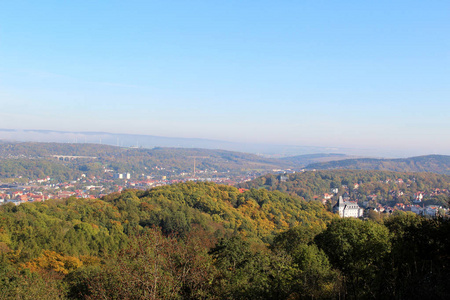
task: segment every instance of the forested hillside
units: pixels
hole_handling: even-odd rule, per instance
[[[348,159],[336,161],[314,163],[307,166],[308,169],[351,169],[374,170],[394,171],[401,172],[431,172],[450,175],[450,156],[442,155],[429,155],[427,156],[421,156],[402,159],[373,159],[369,158],[353,159]]]
[[[450,224],[448,219],[426,219],[415,215],[400,212],[379,223],[332,217],[318,201],[307,202],[298,196],[289,196],[277,191],[270,192],[264,189],[244,191],[232,187],[206,183],[187,183],[139,191],[129,190],[96,200],[68,199],[16,205],[11,204],[0,206],[0,299],[17,299],[336,299],[340,298],[363,299],[446,299],[450,294],[448,283],[450,260]]]
[[[234,187],[209,183],[190,183],[170,185],[145,191],[128,190],[120,194],[116,193],[106,196],[102,199],[90,200],[70,198],[63,200],[52,200],[40,203],[28,203],[17,206],[10,204],[0,206],[3,218],[0,224],[8,227],[7,240],[10,240],[13,249],[22,247],[22,255],[33,256],[40,248],[48,246],[54,250],[74,255],[98,255],[99,251],[108,252],[109,247],[104,245],[86,248],[79,248],[67,242],[68,236],[82,232],[80,236],[72,237],[85,246],[95,240],[91,236],[105,234],[110,238],[120,240],[123,235],[138,231],[144,227],[157,226],[167,233],[187,234],[195,223],[207,231],[223,234],[237,232],[256,241],[269,241],[277,233],[302,223],[323,228],[331,216],[319,202],[307,202],[298,196],[292,197],[276,191],[258,190],[247,191],[242,193]],[[23,231],[22,224],[30,225],[30,235]],[[42,244],[33,238],[36,234]],[[121,246],[117,241],[116,246]]]

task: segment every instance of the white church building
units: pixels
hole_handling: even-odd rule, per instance
[[[334,213],[339,213],[340,218],[341,217],[352,217],[356,218],[364,216],[363,215],[363,209],[359,207],[359,206],[356,202],[346,201],[343,200],[342,196],[340,196],[338,201],[336,205],[332,208]]]

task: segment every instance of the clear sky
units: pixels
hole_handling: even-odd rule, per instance
[[[379,148],[426,154],[433,153],[450,154],[450,1],[320,1],[316,0],[292,1],[39,1],[2,0],[0,7],[0,128],[81,131],[96,131],[216,139],[240,142],[278,143],[292,145]]]

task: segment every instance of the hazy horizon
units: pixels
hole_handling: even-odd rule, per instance
[[[9,2],[0,4],[0,96],[2,107],[0,114],[0,128],[78,132],[96,132],[224,141],[229,143],[279,145],[302,147],[362,149],[385,156],[390,153],[395,157],[431,154],[450,154],[450,120],[448,113],[450,106],[450,41],[447,36],[450,30],[449,3],[442,1],[379,1],[375,3],[348,1],[332,3],[324,1],[304,2],[271,1],[245,2],[172,1],[168,3],[147,1],[78,1],[74,2],[41,1],[37,2]]]
[[[148,135],[138,135],[107,132],[92,132],[87,131],[79,132],[61,131],[30,129],[22,130],[0,128],[0,141],[7,142],[29,142],[84,143],[102,144],[114,146],[127,147],[141,147],[145,148],[164,147],[191,148],[218,149],[258,154],[271,157],[284,157],[313,154],[343,154],[353,157],[392,158],[405,158],[409,157],[435,154],[446,155],[445,153],[434,153],[418,152],[412,150],[408,152],[389,149],[365,148],[323,147],[311,145],[298,146],[285,144],[241,143],[229,141],[209,139],[172,137]]]

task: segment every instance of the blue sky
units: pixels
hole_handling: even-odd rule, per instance
[[[70,131],[97,131],[215,139],[231,141],[331,147],[378,148],[420,154],[436,153],[450,154],[450,1],[306,1],[1,1],[0,9],[0,128],[65,130]]]

